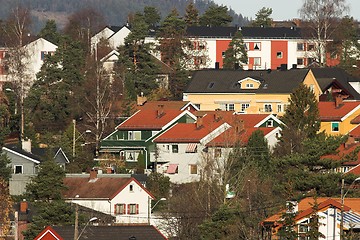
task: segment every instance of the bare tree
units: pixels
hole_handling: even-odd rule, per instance
[[[5,29],[4,29],[7,36],[7,44],[10,46],[22,47],[24,44],[24,39],[30,34],[29,29],[31,22],[30,10],[20,5],[19,5],[12,9],[11,13],[6,21],[5,25]]]
[[[303,6],[299,9],[299,13],[303,21],[308,24],[309,31],[310,37],[314,40],[316,54],[315,59],[322,65],[326,65],[326,54],[327,44],[340,21],[340,18],[348,11],[348,7],[346,4],[346,0],[303,0]]]

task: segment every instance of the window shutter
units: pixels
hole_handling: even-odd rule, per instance
[[[114,214],[117,214],[116,209],[117,211],[116,206],[118,205],[114,204]]]
[[[128,209],[127,214],[130,214],[130,204],[127,204],[127,211]]]
[[[139,204],[136,204],[136,214],[139,214]]]
[[[123,212],[121,213],[126,214],[126,204],[122,204],[123,206],[123,210],[122,208]]]

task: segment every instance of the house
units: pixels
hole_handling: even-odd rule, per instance
[[[26,59],[22,59],[26,65],[26,73],[29,77],[29,81],[26,85],[27,89],[31,86],[36,79],[36,75],[40,70],[43,63],[46,55],[50,55],[54,54],[58,46],[50,42],[43,38],[38,38],[23,46],[24,49],[27,56]],[[11,77],[6,70],[6,62],[1,60],[4,59],[7,54],[11,54],[11,49],[5,47],[2,52],[0,49],[0,69],[0,80],[5,78],[5,81],[11,81]]]
[[[360,108],[360,101],[344,101],[341,96],[336,96],[335,101],[323,102],[319,102],[318,105],[320,120],[320,131],[324,131],[330,135],[345,135],[351,133],[354,135],[357,135],[357,128],[359,124]]]
[[[121,26],[107,26],[103,28],[103,29],[93,36],[92,36],[90,41],[91,43],[91,47],[92,51],[97,51],[97,45],[101,40],[105,40],[108,41],[110,47],[114,50],[116,50],[120,45],[124,45],[125,38],[127,37],[130,32],[130,28],[128,24]]]
[[[288,69],[295,67],[302,68],[312,65],[316,60],[316,53],[315,49],[316,45],[312,39],[307,39],[302,32],[302,28],[294,26],[284,27],[243,27],[191,26],[186,29],[186,37],[193,43],[193,47],[189,53],[193,57],[193,61],[188,64],[189,69],[213,68],[218,69],[223,67],[223,62],[224,54],[228,47],[234,35],[239,31],[242,33],[243,39],[248,57],[248,62],[244,67],[245,70],[265,70],[270,69],[275,70],[279,68]],[[144,41],[158,44],[154,33],[149,33],[149,35]],[[332,59],[329,54],[327,63],[332,66],[339,64],[339,58]],[[161,53],[156,56],[161,60]]]
[[[31,144],[30,141],[23,141],[23,146],[21,148],[15,145],[7,145],[2,148],[2,154],[5,154],[9,158],[11,163],[12,173],[9,184],[9,190],[11,195],[20,195],[24,193],[26,188],[26,184],[30,181],[31,178],[37,175],[39,166],[41,162],[47,159],[54,159],[55,162],[63,168],[65,169],[65,165],[70,162],[69,161],[66,155],[61,148],[48,149],[40,148],[31,148]]]
[[[154,226],[148,225],[109,226],[101,226],[89,225],[81,229],[85,229],[79,237],[79,240],[91,239],[108,240],[113,240],[115,236],[116,240],[149,240],[147,239],[156,240],[167,240],[167,238],[158,231]],[[34,240],[65,240],[74,238],[74,226],[54,226],[52,227],[48,226],[40,233],[38,235]]]
[[[162,133],[154,139],[157,151],[156,171],[164,174],[169,177],[171,182],[176,183],[182,183],[199,181],[203,172],[206,167],[206,159],[213,159],[214,162],[220,156],[219,151],[224,150],[230,152],[234,146],[236,141],[241,141],[245,143],[252,132],[258,129],[264,131],[272,144],[277,141],[276,137],[280,130],[279,126],[281,122],[274,115],[260,114],[234,114],[234,112],[217,110],[218,111],[196,112],[197,118],[196,123],[177,123]],[[222,158],[222,162],[226,161],[224,152]],[[212,154],[216,152],[216,157]]]
[[[277,70],[273,71],[250,71],[228,70],[203,70],[197,71],[193,74],[192,79],[188,87],[183,94],[183,100],[192,102],[201,110],[209,111],[214,110],[219,108],[226,111],[233,111],[251,114],[266,113],[272,113],[280,116],[284,114],[286,107],[289,103],[290,94],[302,83],[306,85],[313,90],[317,99],[323,93],[310,69],[293,69],[286,71]]]
[[[140,165],[144,166],[145,170],[150,169],[155,161],[154,157],[155,150],[155,146],[152,140],[162,132],[173,125],[180,122],[186,123],[191,122],[195,122],[196,117],[191,111],[196,111],[197,107],[188,102],[182,102],[181,107],[177,106],[171,101],[162,101],[154,108],[150,102],[146,102],[144,106],[134,114],[116,127],[115,131],[101,141],[100,146],[100,155],[97,161],[105,161],[109,159],[117,159],[123,161],[126,165],[126,169],[136,169]]]
[[[318,214],[320,225],[318,231],[323,234],[325,239],[331,239],[340,240],[340,227],[342,219],[345,232],[354,231],[360,231],[360,198],[345,198],[344,205],[342,208],[341,199],[335,198],[317,198],[316,201],[318,205],[316,209],[313,207],[315,200],[309,197],[297,202],[290,202],[293,206],[292,210],[295,215],[295,220],[296,226],[294,230],[299,234],[299,238],[306,239],[306,234],[309,230],[311,218],[314,214]],[[282,220],[282,216],[286,211],[286,209],[264,220],[262,224],[264,231],[264,239],[280,239],[277,234],[283,225]],[[345,210],[342,218],[341,216],[341,209]],[[290,210],[287,211],[291,214]]]
[[[91,170],[89,175],[87,174],[80,174],[72,176],[67,175],[63,182],[68,189],[64,191],[63,196],[66,201],[104,213],[115,217],[115,223],[138,224],[146,224],[150,222],[151,214],[151,201],[154,197],[143,185],[134,178],[118,176],[114,174],[98,174],[96,170]]]

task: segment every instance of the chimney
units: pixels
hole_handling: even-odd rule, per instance
[[[338,108],[340,107],[343,102],[343,99],[341,95],[339,94],[335,96],[335,107]]]
[[[28,209],[28,204],[26,200],[24,198],[23,201],[20,202],[20,213],[26,213]]]
[[[29,139],[25,140],[22,140],[22,150],[26,151],[27,152],[31,153],[31,140]]]
[[[137,99],[137,105],[140,106],[144,105],[147,100],[147,99],[144,95],[143,97],[143,93],[142,91],[140,97],[138,94]]]
[[[221,116],[220,111],[221,113],[221,108],[220,110],[219,108],[215,110],[214,119],[216,122],[220,121],[222,117]]]
[[[198,116],[197,118],[196,125],[197,130],[198,129],[202,127],[203,127],[203,116]]]
[[[345,143],[345,148],[347,148],[353,145],[354,143],[355,145],[355,140],[354,136],[349,135],[347,141]]]
[[[164,114],[164,105],[163,104],[159,104],[158,106],[157,113],[157,118],[159,118],[163,116]]]
[[[235,121],[235,127],[234,125],[236,133],[239,133],[243,131],[244,129],[244,121],[242,119],[236,118]]]
[[[92,180],[97,179],[97,170],[95,169],[91,169],[90,172],[90,179],[88,180]]]

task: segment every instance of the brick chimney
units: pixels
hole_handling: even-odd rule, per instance
[[[24,198],[20,203],[20,213],[26,213],[28,209],[28,203]]]
[[[198,129],[202,127],[203,127],[203,116],[198,116],[197,118],[196,125],[197,130]]]
[[[159,104],[158,106],[157,113],[157,118],[161,118],[164,114],[164,105],[163,104]]]
[[[355,145],[355,138],[353,136],[349,135],[347,141],[345,143],[345,148],[347,148],[353,145],[354,143]]]
[[[243,131],[245,127],[244,126],[244,121],[241,119],[236,118],[235,121],[235,127],[234,125],[237,134],[238,133],[239,133]]]
[[[143,93],[141,93],[140,97],[138,94],[137,99],[137,105],[140,106],[144,105],[147,100],[147,97],[143,96]]]
[[[90,172],[90,179],[88,180],[92,180],[97,179],[97,170],[95,169],[91,169]]]
[[[22,140],[22,150],[26,151],[27,152],[31,153],[31,140],[29,139],[25,140]]]
[[[217,122],[221,120],[221,116],[220,111],[221,113],[221,109],[216,109],[215,112],[214,116],[214,120]]]
[[[343,102],[343,97],[342,96],[338,94],[338,95],[335,96],[335,107],[338,108],[340,107]]]

